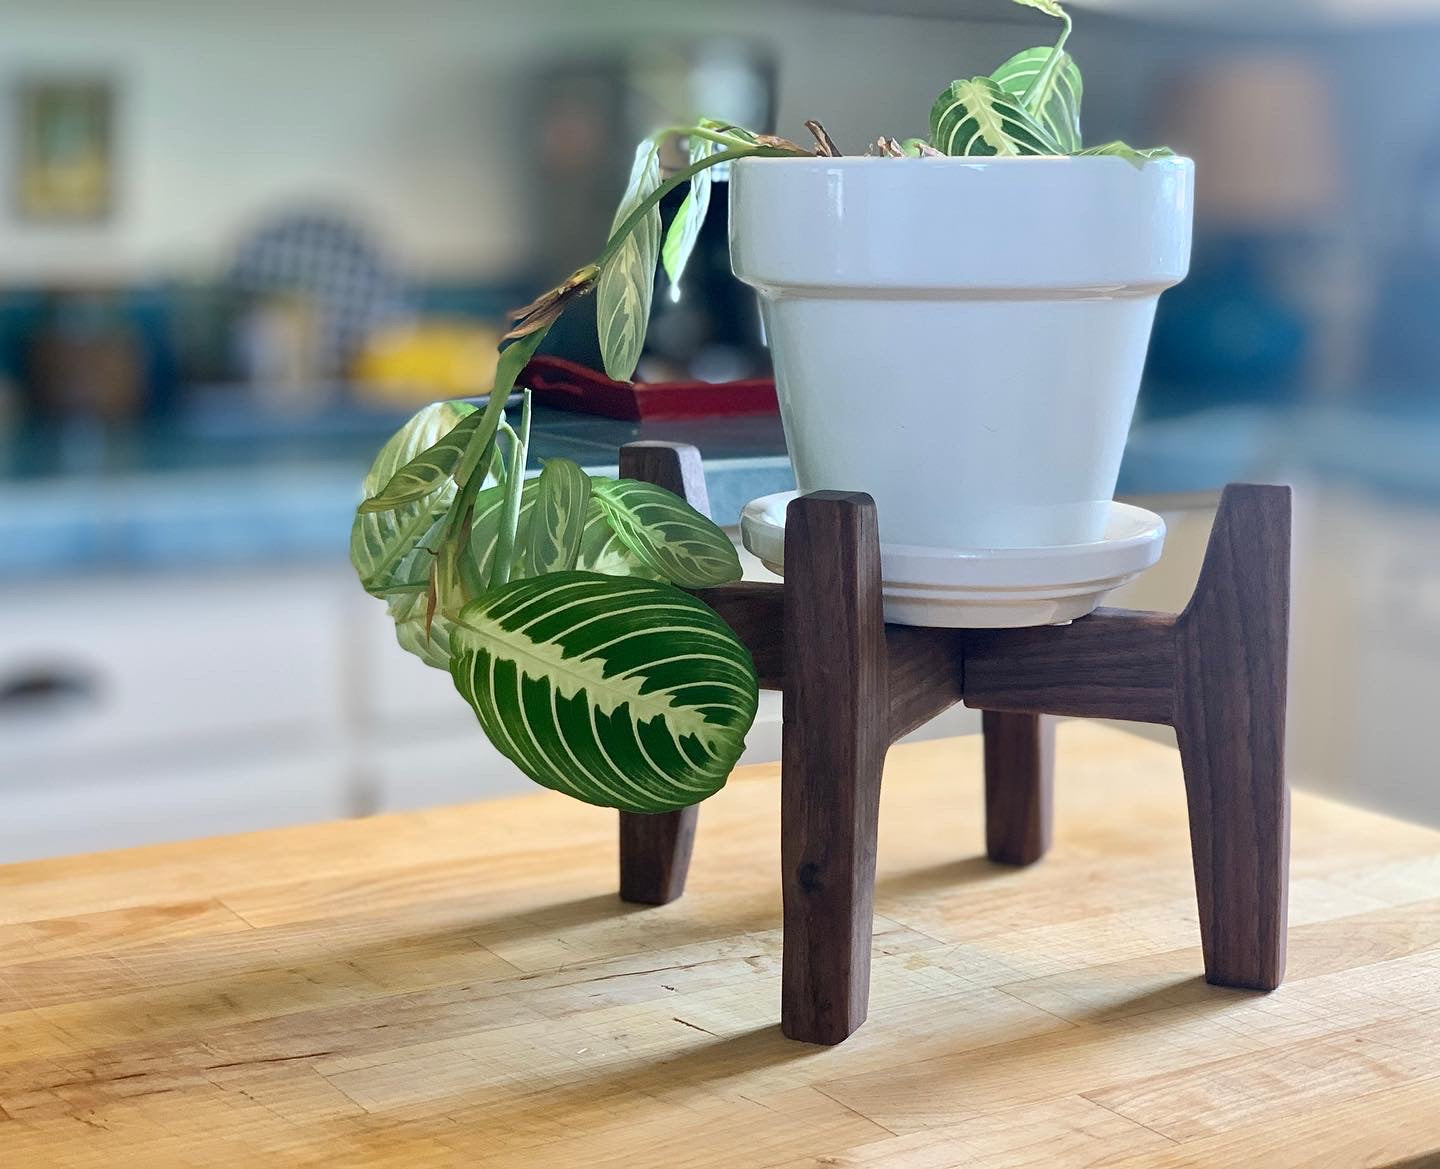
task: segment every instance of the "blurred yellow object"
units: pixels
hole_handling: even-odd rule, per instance
[[[357,357],[352,372],[357,393],[361,398],[388,403],[428,402],[437,398],[487,393],[493,383],[497,359],[498,330],[480,324],[450,322],[421,322],[384,328],[371,335]]]

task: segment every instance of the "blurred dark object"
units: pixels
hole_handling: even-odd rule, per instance
[[[175,334],[175,302],[166,287],[0,291],[0,375],[18,387],[16,410],[19,414],[54,417],[74,414],[79,420],[111,422],[164,412],[174,405],[181,372]]]
[[[92,705],[97,701],[103,688],[99,680],[92,671],[84,667],[55,663],[36,663],[0,676],[0,719],[12,716],[31,716],[43,712],[58,712],[72,707]]]
[[[140,337],[110,296],[78,293],[56,296],[43,323],[31,337],[28,355],[28,381],[40,414],[56,417],[113,423],[131,419],[141,413],[145,399],[144,362]]]
[[[1301,383],[1312,333],[1305,315],[1280,292],[1265,260],[1275,242],[1266,238],[1233,237],[1198,247],[1189,277],[1159,300],[1147,369],[1143,413],[1152,417],[1248,401],[1276,402],[1292,399]]]
[[[1333,361],[1324,340],[1335,313],[1327,284],[1340,277],[1335,239],[1341,204],[1338,132],[1328,80],[1313,63],[1295,52],[1250,52],[1220,58],[1177,76],[1157,95],[1156,135],[1196,161],[1196,238],[1190,276],[1159,301],[1141,405],[1143,416],[1156,417],[1239,403],[1288,402],[1335,371],[1315,368]]]
[[[632,421],[765,414],[779,414],[774,379],[753,379],[724,383],[692,382],[644,383],[617,382],[596,371],[559,358],[544,356],[533,358],[518,381],[532,390],[535,405]]]

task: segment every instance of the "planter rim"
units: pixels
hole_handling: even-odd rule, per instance
[[[1188,156],[1178,155],[1149,160],[1139,167],[1125,158],[1110,156],[1037,155],[1019,156],[948,156],[899,159],[865,155],[845,155],[837,157],[814,156],[752,157],[737,159],[729,164],[734,168],[750,168],[754,167],[804,169],[848,169],[882,163],[893,166],[918,164],[930,168],[948,168],[972,170],[1021,167],[1065,167],[1076,169],[1122,166],[1139,175],[1153,168],[1177,169],[1193,169],[1195,163]]]
[[[740,279],[766,292],[805,288],[812,295],[864,295],[867,290],[918,298],[993,292],[1002,295],[1152,295],[1184,278],[1190,257],[1194,164],[1178,156],[1137,167],[1121,157],[1039,156],[900,160],[867,157],[744,159],[733,163],[729,209],[732,269]]]

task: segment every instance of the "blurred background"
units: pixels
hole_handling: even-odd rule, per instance
[[[921,135],[933,96],[952,78],[988,71],[1016,50],[1054,38],[1050,21],[1000,0],[528,0],[254,0],[243,7],[173,0],[0,0],[0,734],[0,861],[476,798],[526,786],[489,747],[447,679],[400,652],[380,603],[364,596],[347,568],[347,535],[360,479],[379,443],[422,402],[485,390],[503,314],[598,251],[638,137],[661,123],[701,112],[800,138],[805,117],[820,117],[846,152],[883,134]],[[1440,677],[1440,69],[1440,0],[1074,0],[1087,141],[1166,142],[1198,159],[1199,206],[1192,276],[1163,299],[1120,493],[1164,510],[1172,526],[1166,560],[1123,601],[1175,608],[1189,595],[1219,486],[1244,478],[1293,482],[1299,491],[1291,739],[1297,782],[1440,825],[1440,780],[1426,728]],[[636,421],[540,410],[535,451],[613,467],[617,444],[639,435],[696,441],[705,453],[716,517],[731,524],[746,499],[791,486],[778,419],[764,415]],[[720,382],[768,373],[752,298],[728,276],[721,187],[682,298],[657,296],[643,379]],[[546,343],[559,356],[594,363],[593,326],[581,308]],[[752,739],[750,758],[776,757],[779,723],[772,703]]]

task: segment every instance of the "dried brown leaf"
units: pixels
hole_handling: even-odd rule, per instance
[[[755,135],[755,141],[757,145],[790,151],[801,155],[811,153],[798,144],[788,139],[774,135],[766,134]]]
[[[500,340],[514,340],[534,333],[548,326],[558,319],[570,302],[591,291],[600,271],[596,265],[587,265],[571,274],[559,285],[543,293],[529,304],[507,314],[516,323]]]
[[[822,157],[840,157],[842,153],[824,127],[817,121],[813,119],[805,121],[805,126],[815,138],[817,143],[815,154]]]

